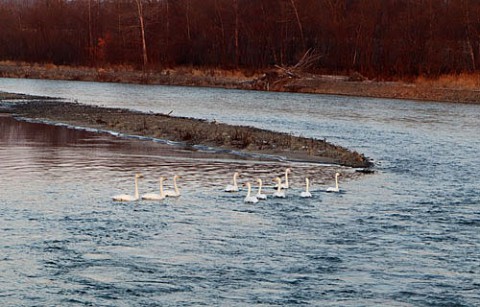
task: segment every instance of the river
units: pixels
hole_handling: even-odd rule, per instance
[[[195,153],[182,149],[88,132],[17,121],[0,116],[0,215],[2,220],[0,302],[9,306],[42,305],[96,306],[193,305],[249,306],[254,305],[390,306],[480,306],[480,218],[479,149],[480,105],[472,105],[319,95],[262,92],[201,88],[17,79],[0,79],[0,91],[57,97],[88,104],[166,113],[252,126],[323,139],[358,151],[373,159],[376,165],[376,174],[341,183],[342,194],[324,193],[331,181],[313,181],[312,199],[297,198],[305,175],[314,176],[332,167],[300,163],[291,165],[293,187],[282,200],[269,199],[256,205],[243,204],[244,191],[234,196],[221,191],[235,169],[246,174],[243,180],[259,176],[266,179],[281,174],[286,166],[280,162],[263,162]],[[182,197],[158,203],[119,204],[111,201],[111,195],[133,191],[133,175],[137,170],[145,174],[141,187],[155,189],[158,174],[181,174]]]

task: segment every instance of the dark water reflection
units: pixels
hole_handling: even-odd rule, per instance
[[[274,176],[283,176],[283,172],[286,167],[298,168],[302,174],[309,175],[314,182],[321,183],[332,180],[334,167],[304,163],[296,163],[293,167],[291,163],[258,161],[248,157],[225,153],[214,153],[193,149],[189,147],[168,145],[149,141],[145,141],[128,138],[120,138],[104,133],[97,133],[80,129],[71,129],[66,127],[34,122],[27,122],[3,115],[0,119],[1,136],[0,142],[3,146],[3,165],[5,172],[10,168],[16,170],[27,169],[38,166],[40,172],[46,169],[60,169],[74,168],[79,170],[70,172],[70,177],[81,176],[82,169],[90,169],[107,168],[112,171],[123,172],[130,176],[136,171],[146,174],[150,172],[170,176],[176,173],[181,173],[192,186],[207,187],[226,184],[224,175],[230,178],[235,170],[239,170],[247,178],[254,176],[264,179],[266,185],[272,185],[271,181]],[[344,168],[344,179],[358,177],[352,170]],[[293,176],[290,180],[299,185],[303,184],[303,177]]]

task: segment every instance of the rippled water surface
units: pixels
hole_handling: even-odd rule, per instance
[[[412,306],[478,306],[480,302],[480,228],[479,139],[478,134],[480,106],[444,104],[331,96],[237,91],[193,88],[8,79],[0,79],[0,90],[60,97],[85,103],[161,112],[239,123],[326,139],[362,152],[376,161],[377,174],[360,177],[350,169],[300,163],[263,162],[196,152],[187,149],[40,124],[20,122],[8,117],[0,117],[0,210],[1,222],[0,303],[11,306],[44,305],[142,306],[147,305],[239,305]],[[242,203],[245,191],[232,195],[221,191],[236,169],[244,174],[241,182],[261,176],[270,186],[272,177],[281,176],[286,166],[292,167],[291,184],[287,199],[271,200],[252,205]],[[160,174],[170,178],[176,173],[183,175],[179,182],[183,196],[161,202],[115,203],[110,200],[111,195],[133,192],[133,174],[140,170],[146,177],[140,181],[140,192],[156,191]],[[341,194],[324,193],[337,169],[344,175]],[[313,178],[312,199],[299,199],[305,175]],[[171,190],[171,178],[164,187]]]

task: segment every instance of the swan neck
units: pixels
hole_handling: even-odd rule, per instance
[[[338,180],[338,176],[335,177],[336,185],[336,189],[340,188],[339,187]]]
[[[248,191],[247,192],[247,197],[250,197],[251,191],[251,185],[249,184],[247,184]]]
[[[176,194],[179,194],[179,191],[177,185],[177,177],[174,177],[173,183],[174,185],[174,190]]]
[[[288,187],[289,187],[288,173],[288,169],[285,173],[285,186]]]
[[[135,177],[135,195],[134,193],[135,199],[139,199],[139,195],[138,184],[138,179],[139,178]]]
[[[309,181],[310,180],[306,179],[306,191],[308,194],[309,190]]]
[[[259,183],[258,194],[261,194],[262,186],[262,182],[260,179]]]
[[[163,184],[163,180],[160,180],[160,196],[163,197],[164,195]]]
[[[233,184],[236,188],[237,186],[237,174],[235,173],[233,177]]]

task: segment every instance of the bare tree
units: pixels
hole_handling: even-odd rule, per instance
[[[462,4],[462,8],[464,13],[465,27],[466,53],[468,53],[471,71],[475,71],[476,67],[475,55],[473,49],[471,41],[471,35],[472,31],[471,20],[468,3],[464,0]]]
[[[368,76],[381,78],[408,77],[424,74],[434,77],[445,73],[480,72],[480,0],[441,1],[429,0],[371,0],[367,1],[339,0],[204,0],[200,1],[186,0],[102,0],[0,0],[0,60],[12,60],[72,65],[122,64],[142,63],[145,72],[151,64],[188,65],[211,67],[231,67],[261,69],[275,65],[288,69],[288,74],[299,74],[303,70],[344,73],[354,70]]]
[[[235,66],[238,67],[239,63],[240,56],[239,47],[239,17],[238,0],[233,0],[234,2],[235,23],[234,31],[235,47]]]
[[[148,63],[147,48],[145,34],[145,28],[143,11],[143,7],[142,0],[135,0],[137,5],[138,19],[139,19],[141,35],[142,42],[143,60],[143,70],[145,71],[146,68]]]
[[[291,5],[294,12],[298,27],[300,32],[302,44],[303,50],[307,49],[306,48],[304,33],[303,28],[298,11],[294,0],[290,0]]]

